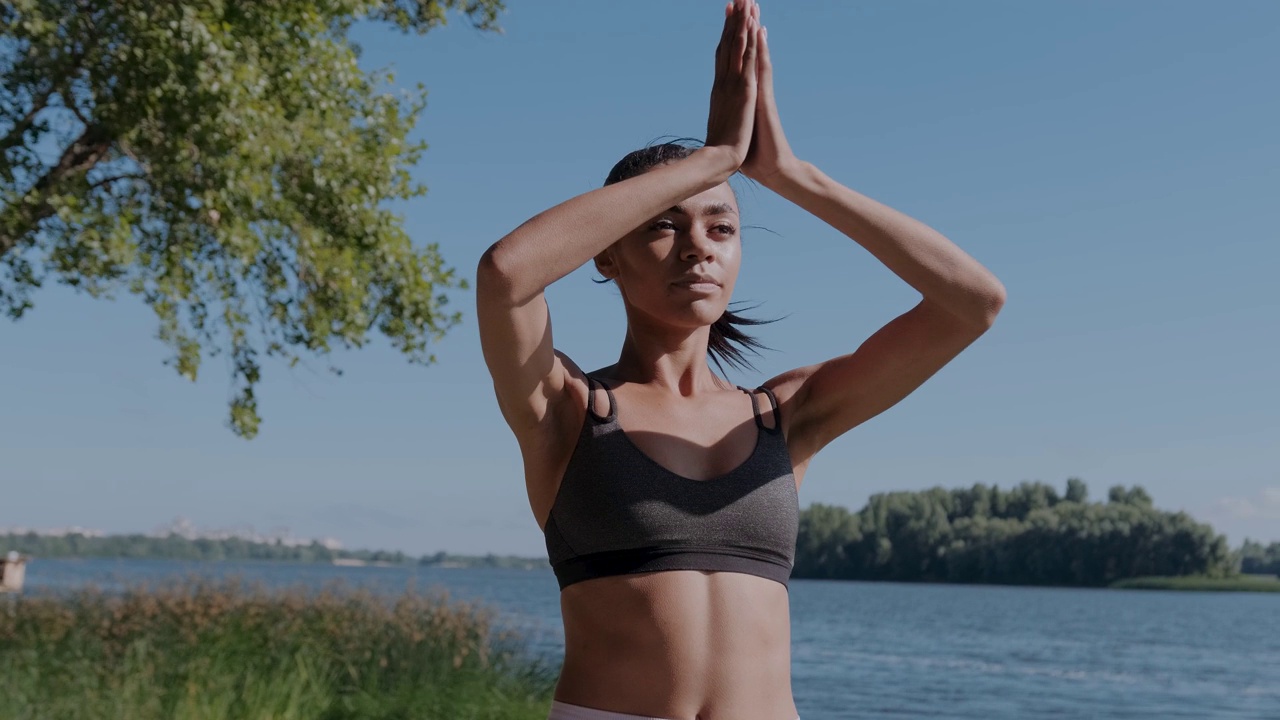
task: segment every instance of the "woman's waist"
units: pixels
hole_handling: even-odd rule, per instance
[[[750,717],[781,718],[794,717],[794,701],[792,697],[789,649],[785,643],[766,652],[700,648],[682,640],[664,648],[652,642],[623,643],[615,645],[588,642],[567,644],[565,658],[555,692],[556,699],[588,707],[612,709],[647,717],[671,718],[716,717]]]
[[[615,626],[595,628],[565,621],[565,665],[582,665],[598,674],[612,673],[622,675],[640,672],[656,676],[682,676],[692,672],[704,677],[720,672],[737,677],[745,676],[747,668],[764,668],[767,672],[790,671],[789,632],[787,628],[764,627],[773,623],[744,623],[735,627],[673,622],[636,621],[620,615]]]

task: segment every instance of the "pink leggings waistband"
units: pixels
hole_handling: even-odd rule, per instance
[[[547,720],[676,720],[669,718],[662,718],[614,712],[567,703],[554,699]],[[796,720],[801,720],[797,715]]]

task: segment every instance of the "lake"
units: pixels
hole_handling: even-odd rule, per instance
[[[937,717],[965,719],[1062,718],[1239,718],[1280,720],[1280,593],[1221,593],[1038,588],[791,580],[793,694],[802,719]],[[92,583],[106,589],[194,574],[214,578],[235,576],[273,586],[322,586],[335,580],[392,596],[408,589],[444,588],[454,600],[476,600],[495,609],[500,624],[519,630],[529,641],[529,650],[558,662],[563,650],[557,584],[551,571],[409,567],[352,567],[274,562],[186,562],[151,560],[34,560],[27,568],[27,592],[33,594],[73,589]]]

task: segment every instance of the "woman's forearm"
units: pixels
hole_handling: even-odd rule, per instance
[[[811,163],[799,161],[770,179],[768,187],[824,221],[864,247],[891,270],[928,299],[960,318],[981,325],[990,325],[1005,300],[1005,288],[992,273],[944,236],[923,223],[852,190],[831,179]]]
[[[738,169],[733,154],[720,147],[705,147],[697,150],[688,157],[653,169],[632,178],[579,195],[534,216],[490,247],[481,260],[479,274],[501,279],[502,288],[512,303],[521,304],[576,269],[648,219],[692,196],[725,182]]]

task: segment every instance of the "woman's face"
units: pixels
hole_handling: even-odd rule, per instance
[[[616,242],[595,258],[597,267],[603,276],[616,282],[629,308],[661,322],[688,327],[709,326],[721,317],[729,302],[741,264],[741,243],[738,207],[734,193],[727,182],[692,197],[657,215]]]

